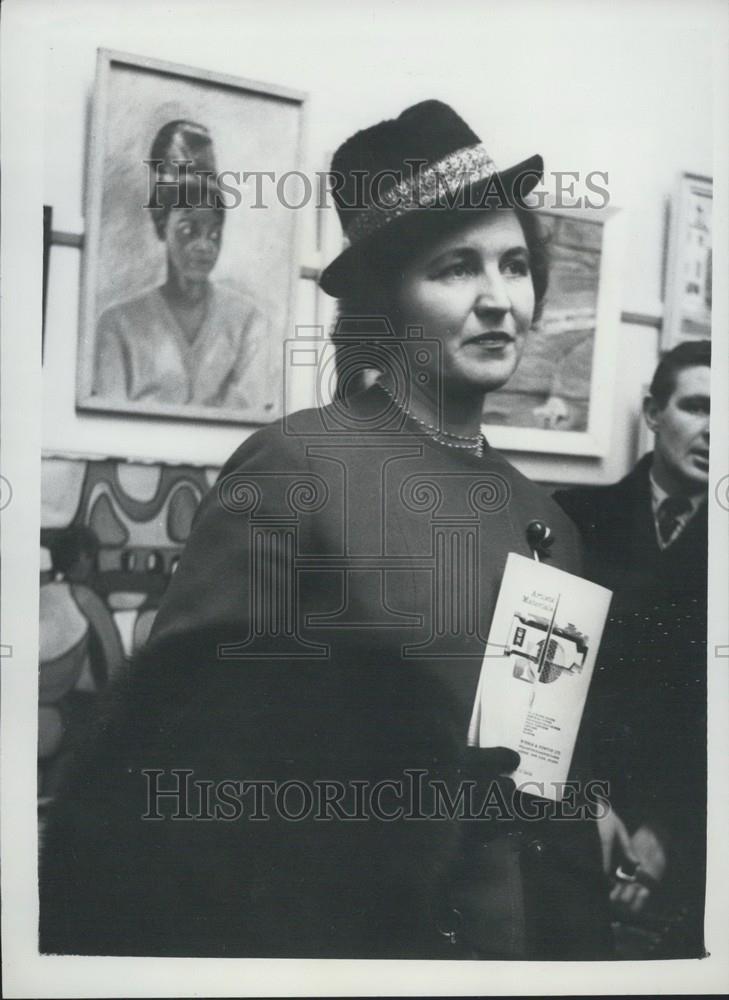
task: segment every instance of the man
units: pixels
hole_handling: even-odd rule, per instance
[[[629,847],[655,892],[640,882],[617,880],[610,897],[622,911],[637,914],[656,903],[680,918],[681,930],[673,950],[676,958],[703,955],[703,906],[705,877],[707,496],[709,464],[710,341],[685,342],[666,354],[657,368],[643,406],[644,419],[655,436],[655,446],[621,482],[605,487],[586,487],[557,492],[555,498],[581,529],[585,543],[588,575],[615,592],[593,687],[592,710],[598,771],[610,781],[614,823],[625,842],[623,822],[631,834]]]

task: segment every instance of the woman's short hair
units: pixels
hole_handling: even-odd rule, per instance
[[[336,367],[340,382],[346,366],[348,393],[357,388],[364,388],[364,372],[372,366],[363,366],[360,386],[353,372],[352,355],[357,352],[352,337],[352,323],[360,322],[364,339],[375,317],[386,318],[392,324],[397,322],[395,296],[404,268],[417,252],[431,240],[439,238],[463,224],[463,215],[456,212],[442,213],[429,211],[423,213],[396,233],[387,233],[387,242],[383,239],[372,252],[362,255],[357,280],[346,297],[340,298],[337,305],[337,319],[332,336],[336,354]],[[510,210],[515,213],[520,223],[529,253],[530,271],[535,297],[533,321],[540,319],[548,286],[549,264],[548,239],[535,212],[523,207],[515,207]],[[343,320],[347,321],[347,338],[336,337]]]

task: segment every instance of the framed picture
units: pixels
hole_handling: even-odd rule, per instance
[[[503,389],[487,394],[483,416],[484,430],[491,445],[501,449],[545,453],[596,456],[607,454],[612,414],[613,375],[620,319],[619,276],[622,218],[618,210],[565,210],[541,209],[538,214],[547,239],[550,262],[549,285],[541,317],[528,338],[518,369]]]
[[[43,264],[42,287],[42,352],[41,357],[43,361],[44,353],[45,328],[47,297],[49,265],[50,265],[50,253],[52,234],[52,207],[44,204],[43,209]]]
[[[680,178],[671,207],[665,282],[665,305],[661,349],[666,352],[683,340],[711,338],[712,274],[712,178],[685,173]]]
[[[208,71],[102,49],[98,56],[89,159],[77,384],[77,409],[154,416],[258,424],[282,415],[281,373],[283,342],[291,326],[297,272],[295,239],[303,129],[305,94]],[[280,184],[292,179],[282,196]]]

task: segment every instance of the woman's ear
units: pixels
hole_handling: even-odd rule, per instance
[[[642,410],[644,418],[649,429],[654,433],[656,432],[658,423],[658,417],[660,409],[654,398],[650,395],[646,395],[643,400]]]

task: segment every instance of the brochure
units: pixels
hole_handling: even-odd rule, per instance
[[[512,776],[521,791],[557,801],[562,799],[563,784],[568,778],[576,739],[612,595],[609,590],[547,564],[512,553],[508,557],[491,626],[476,693],[468,737],[469,745],[486,747],[505,746],[520,752],[522,764]]]

